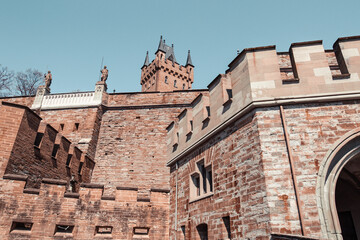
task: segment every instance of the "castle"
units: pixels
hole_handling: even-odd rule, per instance
[[[360,237],[360,120],[360,36],[338,38],[331,50],[325,50],[321,41],[292,43],[288,52],[277,52],[275,46],[269,46],[245,49],[235,57],[224,74],[220,74],[204,89],[192,90],[194,66],[189,51],[185,66],[176,61],[174,48],[161,39],[154,60],[150,63],[148,52],[141,70],[141,92],[129,93],[106,93],[107,85],[105,81],[96,82],[95,91],[58,94],[50,94],[50,88],[40,86],[36,95],[0,98],[0,239],[187,239],[355,239]]]

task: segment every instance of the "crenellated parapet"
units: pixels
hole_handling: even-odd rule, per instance
[[[0,141],[0,147],[2,150],[0,154],[0,160],[1,167],[0,176],[12,174],[23,175],[27,177],[27,188],[39,188],[42,179],[51,178],[60,180],[66,182],[68,187],[72,191],[78,191],[80,183],[90,181],[92,170],[95,165],[94,161],[87,155],[75,146],[65,137],[50,125],[45,122],[35,113],[25,106],[10,103],[2,102],[0,108],[0,124],[0,138],[5,140]]]
[[[209,98],[201,95],[193,101],[192,107],[185,110],[179,115],[177,119],[168,126],[168,138],[167,142],[169,159],[168,165],[172,165],[178,158],[186,154],[188,150],[194,149],[213,134],[221,131],[223,126],[240,116],[245,114],[256,107],[267,106],[292,102],[323,101],[345,99],[352,99],[360,97],[359,91],[360,87],[360,36],[340,38],[335,42],[332,50],[325,50],[321,41],[315,41],[296,43],[291,44],[288,52],[277,52],[275,46],[269,46],[245,49],[229,64],[225,74],[218,75],[208,86]]]
[[[130,186],[122,186],[115,189],[114,195],[110,196],[104,195],[104,185],[92,183],[82,183],[77,193],[68,191],[66,181],[59,179],[43,178],[38,189],[26,187],[27,177],[23,175],[5,174],[0,182],[0,198],[3,208],[8,210],[1,212],[0,217],[2,223],[0,233],[5,239],[16,238],[20,234],[30,238],[43,239],[50,238],[99,239],[107,238],[116,239],[128,239],[151,236],[151,239],[165,239],[168,235],[167,225],[162,223],[169,217],[169,189],[149,189],[145,190]],[[21,227],[24,223],[28,226],[30,231]],[[145,198],[144,191],[148,194]]]
[[[113,201],[119,203],[130,203],[143,205],[144,203],[151,204],[168,204],[170,189],[157,189],[153,188],[149,189],[139,189],[138,187],[130,186],[117,186],[114,190],[112,196],[105,195],[104,186],[103,184],[91,183],[81,183],[77,192],[72,192],[68,190],[66,180],[50,178],[42,178],[41,183],[39,188],[32,188],[26,187],[29,180],[29,177],[25,175],[15,174],[5,174],[3,177],[3,184],[7,186],[7,189],[14,189],[10,185],[17,186],[16,189],[16,194],[33,194],[41,196],[47,196],[47,192],[51,189],[59,196],[62,198],[72,198],[79,199],[83,201]]]

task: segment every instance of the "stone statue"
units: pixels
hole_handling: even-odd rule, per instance
[[[45,84],[45,88],[49,88],[51,84],[52,80],[52,76],[51,71],[48,71],[48,73],[44,75]]]
[[[75,179],[74,175],[72,175],[70,180],[69,183],[67,191],[70,192],[75,192],[75,185],[77,181]]]
[[[103,66],[105,67],[100,71],[102,73],[101,77],[101,81],[104,82],[107,80],[108,76],[108,71],[107,66]]]

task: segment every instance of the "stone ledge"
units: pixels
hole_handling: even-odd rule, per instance
[[[103,196],[102,195],[101,200],[108,200],[115,201],[115,196]]]
[[[64,192],[64,197],[71,198],[77,198],[78,199],[80,195],[79,193],[67,192],[65,194]]]
[[[165,189],[151,188],[151,192],[159,192],[166,193],[170,193],[170,189]]]
[[[103,184],[87,183],[82,183],[81,182],[80,187],[89,188],[100,189],[104,189],[104,185]]]
[[[280,239],[288,239],[297,240],[295,239],[304,240],[316,240],[321,238],[311,238],[302,236],[294,235],[281,234],[277,234],[271,233],[271,238],[270,238],[271,240]]]
[[[62,185],[66,185],[67,183],[67,181],[65,180],[57,179],[47,178],[43,178],[42,181],[42,183],[49,184]]]
[[[115,188],[118,190],[127,190],[134,191],[138,191],[138,188],[134,187],[123,187],[119,186]]]
[[[28,176],[24,175],[14,174],[5,174],[3,177],[3,179],[16,180],[23,181],[27,181]]]
[[[150,202],[150,198],[137,198],[137,202]]]
[[[39,195],[40,191],[40,189],[32,188],[26,188],[22,191],[24,192],[22,193],[33,194]]]
[[[347,74],[340,74],[332,75],[333,80],[339,80],[346,79],[350,78],[351,75],[349,73]]]

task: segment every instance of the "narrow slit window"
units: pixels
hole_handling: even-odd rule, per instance
[[[212,172],[211,167],[210,166],[210,170],[207,171],[207,178],[209,186],[209,191],[212,192],[213,192],[213,187]]]
[[[199,164],[201,165],[199,167],[202,179],[203,187],[203,193],[207,193],[207,183],[206,174],[206,170],[203,164]]]
[[[64,124],[63,123],[59,125],[59,130],[60,132],[64,130]]]
[[[52,155],[50,155],[54,158],[58,157],[57,156],[58,151],[59,147],[59,144],[54,144],[53,151],[52,150]]]
[[[39,147],[40,147],[41,142],[44,135],[45,134],[41,133],[38,132],[36,136],[35,143],[34,141],[34,146]]]
[[[74,131],[78,131],[79,129],[79,123],[75,123],[74,126]]]
[[[67,158],[66,165],[67,166],[69,167],[71,162],[72,156],[72,154],[68,154]]]
[[[169,77],[165,76],[165,83],[168,83],[168,78]]]
[[[175,81],[174,79],[174,87],[177,87],[176,83],[177,85],[177,83],[176,79]]]
[[[82,174],[83,162],[80,162],[78,172],[78,174],[82,175],[80,174]]]
[[[183,84],[183,89],[182,87],[183,91],[185,88],[185,84]]]
[[[228,99],[232,99],[233,95],[232,97],[232,89],[226,89],[226,91],[228,95]]]
[[[208,117],[210,117],[210,106],[206,106],[206,110],[207,110]]]

